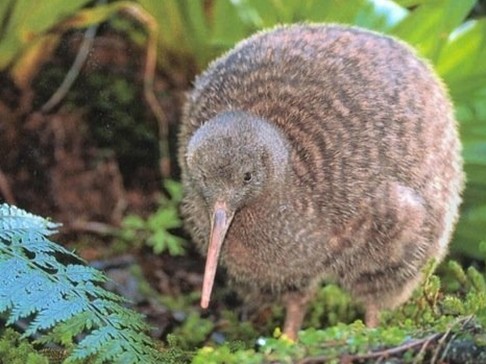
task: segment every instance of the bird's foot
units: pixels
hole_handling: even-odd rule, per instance
[[[366,326],[370,328],[374,328],[378,326],[379,324],[379,311],[378,307],[374,304],[372,304],[368,303],[365,308],[365,322]]]
[[[283,299],[286,309],[286,314],[283,332],[290,340],[296,341],[298,336],[298,332],[303,322],[305,315],[307,306],[309,302],[311,294],[307,293],[297,292],[293,292],[285,295]]]

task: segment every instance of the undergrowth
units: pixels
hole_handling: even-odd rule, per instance
[[[179,204],[182,199],[182,188],[180,183],[172,180],[165,180],[164,187],[169,197],[162,197],[157,210],[146,218],[140,216],[135,214],[130,214],[123,219],[121,228],[117,234],[118,242],[118,250],[122,246],[132,246],[138,242],[138,247],[145,245],[150,246],[155,254],[160,254],[166,252],[173,256],[182,255],[185,251],[183,244],[183,239],[172,233],[173,230],[182,227],[182,221],[179,215],[178,208]]]
[[[21,334],[10,328],[8,328],[3,330],[0,340],[0,362],[12,364],[48,364],[49,362],[48,358],[37,351],[29,341],[22,339]]]
[[[294,343],[282,335],[279,328],[275,329],[273,337],[258,339],[256,348],[250,344],[228,342],[222,345],[208,343],[197,351],[192,362],[196,364],[211,363],[241,363],[245,364],[262,363],[333,363],[374,362],[394,358],[396,363],[476,363],[486,361],[486,289],[484,277],[479,271],[472,267],[465,271],[455,261],[451,261],[440,269],[444,277],[443,281],[433,273],[435,266],[432,261],[425,270],[425,280],[409,302],[397,310],[384,312],[381,319],[381,325],[377,328],[367,328],[360,319],[347,324],[329,322],[329,318],[341,312],[340,321],[355,317],[359,308],[353,304],[348,295],[335,286],[329,285],[322,288],[318,294],[321,298],[316,300],[308,315],[306,324],[308,328],[299,332],[299,341]],[[322,306],[330,308],[337,301],[345,304],[334,305],[334,310],[322,315]],[[321,324],[326,321],[330,324],[324,329],[316,329],[313,327],[326,327]],[[332,290],[332,295],[326,294]]]

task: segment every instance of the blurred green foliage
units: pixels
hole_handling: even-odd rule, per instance
[[[91,1],[89,0],[74,0],[70,1],[54,0],[47,2],[40,2],[33,0],[1,0],[0,5],[0,71],[9,67],[13,78],[19,86],[27,86],[38,69],[42,59],[52,51],[57,44],[59,39],[52,30],[68,17],[74,14]]]
[[[457,344],[459,348],[465,340],[470,340],[471,345],[485,346],[483,334],[486,323],[486,288],[483,274],[473,268],[469,268],[466,273],[457,262],[451,261],[444,269],[446,278],[442,280],[432,273],[436,265],[431,261],[424,271],[425,281],[415,292],[412,299],[398,310],[385,312],[382,317],[380,328],[368,329],[359,319],[350,324],[337,323],[324,329],[309,328],[300,331],[298,343],[291,342],[276,328],[273,338],[263,338],[258,340],[259,346],[257,350],[240,342],[236,347],[230,342],[217,346],[210,342],[197,351],[191,363],[237,363],[245,364],[277,362],[282,363],[297,363],[305,359],[316,358],[316,362],[336,363],[345,362],[359,362],[360,358],[364,359],[383,360],[397,354],[403,363],[431,362],[432,355],[447,355],[456,350],[444,350],[446,341],[449,349]],[[335,300],[346,301],[348,307],[354,304],[346,299],[347,295],[334,285],[320,288],[322,292],[331,287],[333,295],[315,303],[315,306],[330,304]],[[373,351],[377,356],[366,357]],[[441,338],[443,346],[436,344]],[[391,347],[394,352],[387,352]],[[459,351],[466,349],[464,345]],[[468,362],[478,362],[473,359]]]
[[[180,183],[170,180],[165,180],[164,185],[168,193],[169,197],[163,197],[160,202],[159,208],[145,219],[138,215],[131,214],[125,217],[122,222],[122,226],[118,233],[118,239],[130,245],[143,243],[153,248],[154,253],[159,254],[167,251],[170,255],[174,256],[184,254],[183,239],[171,232],[172,229],[181,228],[182,222],[178,213],[178,205],[182,198],[182,189]]]
[[[35,350],[33,345],[26,340],[21,338],[21,334],[10,328],[5,328],[0,331],[0,354],[1,362],[5,363],[16,364],[49,364],[49,359]]]
[[[48,2],[41,2],[29,0],[2,0],[0,4],[0,69],[3,69],[7,66],[23,51],[35,44],[42,36],[66,17],[71,15],[91,1],[89,0],[74,0],[70,1],[58,0],[52,0]]]

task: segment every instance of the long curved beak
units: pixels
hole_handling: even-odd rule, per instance
[[[208,307],[213,286],[220,252],[227,231],[234,215],[234,213],[229,211],[226,202],[217,201],[214,206],[211,225],[211,230],[206,261],[201,301],[200,305],[204,309]]]

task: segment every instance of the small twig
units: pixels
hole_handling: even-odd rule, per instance
[[[434,351],[434,353],[430,362],[432,364],[436,363],[437,358],[441,348],[445,341],[449,335],[452,329],[452,325],[442,336],[438,341],[437,346]]]
[[[439,360],[439,363],[443,363],[452,344],[457,336],[457,332],[456,334],[454,334],[448,342],[444,349],[444,350]],[[434,356],[435,358],[435,355]]]
[[[408,342],[399,346],[379,351],[363,354],[349,355],[345,355],[343,358],[349,359],[350,361],[357,360],[370,359],[377,358],[383,356],[389,356],[400,353],[409,349],[419,346],[428,345],[429,343],[442,335],[441,333],[436,333],[421,339]]]
[[[439,360],[439,362],[444,362],[444,361],[452,343],[455,339],[457,336],[457,334],[454,334],[448,342]],[[462,322],[461,329],[462,329],[472,320],[473,316],[471,315],[461,319],[464,321]],[[434,354],[434,355],[431,362],[432,364],[437,359],[438,353],[438,349]],[[455,323],[449,328],[446,333],[450,333],[452,329],[458,322]],[[439,348],[442,343],[441,344],[442,338],[439,342]]]
[[[323,348],[325,348],[339,346],[343,346],[347,344],[346,340],[331,340],[325,342],[318,347]]]
[[[12,205],[15,205],[15,200],[14,195],[10,187],[10,185],[6,176],[0,168],[0,191],[4,198],[6,202]]]
[[[92,233],[105,236],[110,235],[117,231],[115,227],[111,225],[99,222],[95,222],[91,221],[92,222],[80,221],[75,221],[63,227],[63,232],[79,232]]]
[[[89,55],[91,49],[99,26],[99,23],[91,26],[85,31],[83,39],[75,59],[71,67],[67,73],[62,83],[46,103],[41,108],[41,112],[46,113],[50,112],[53,108],[59,104],[69,91],[79,75],[80,71]],[[97,4],[102,4],[106,2],[106,0],[99,0]]]
[[[453,322],[445,332],[432,334],[424,338],[408,342],[396,347],[378,351],[370,352],[363,354],[359,354],[351,355],[347,354],[340,357],[340,364],[349,364],[355,361],[360,361],[370,359],[375,359],[380,360],[389,356],[397,354],[416,347],[420,346],[420,349],[414,361],[414,363],[418,362],[431,342],[439,338],[440,338],[437,343],[437,347],[434,351],[433,356],[430,361],[431,364],[436,363],[441,348],[447,339],[454,327],[460,323],[462,323],[461,328],[464,328],[471,320],[474,316],[465,316],[467,317],[462,317]],[[339,358],[323,355],[319,356],[305,358],[298,362],[298,364],[315,364],[324,363],[332,359],[337,359]],[[453,336],[446,346],[438,362],[444,362],[447,353],[453,340],[456,335]]]
[[[379,364],[383,362],[385,358],[383,357],[378,358],[375,362],[375,364]]]
[[[170,161],[168,139],[169,139],[168,126],[168,120],[155,94],[154,85],[157,57],[158,24],[154,17],[147,12],[139,5],[128,2],[119,2],[113,4],[116,10],[125,12],[146,26],[148,31],[147,51],[144,74],[144,95],[146,100],[158,123],[159,135],[160,161],[160,170],[162,177],[168,177],[170,174]],[[93,40],[90,37],[91,33],[96,31],[96,26],[92,26],[86,31],[84,40],[81,46],[75,61],[62,84],[56,92],[46,104],[42,107],[42,111],[50,110],[64,97],[79,73],[80,69],[88,54]],[[74,25],[76,21],[67,24]]]
[[[296,363],[299,364],[316,364],[323,363],[327,362],[332,359],[336,359],[337,358],[328,356],[324,355],[321,355],[323,356],[318,356],[305,358]]]
[[[419,351],[415,357],[413,361],[413,364],[416,364],[423,361],[423,356],[429,344],[435,337],[429,337],[429,339],[424,342]]]
[[[436,333],[421,339],[408,342],[399,346],[388,349],[362,354],[348,355],[343,355],[340,360],[341,364],[351,363],[356,360],[361,360],[372,359],[394,355],[415,347],[420,346],[428,345],[432,341],[436,339],[442,335],[442,333]],[[314,364],[323,363],[331,359],[337,359],[326,356],[317,356],[313,357],[305,358],[298,363],[301,364]]]
[[[138,7],[128,6],[125,9],[128,13],[147,26],[148,30],[148,36],[146,60],[144,76],[144,94],[147,101],[158,122],[159,130],[159,146],[161,155],[160,160],[160,169],[162,177],[170,177],[170,166],[169,147],[168,120],[165,113],[159,103],[155,94],[154,87],[154,81],[156,68],[157,54],[158,25],[155,19],[148,13]]]

